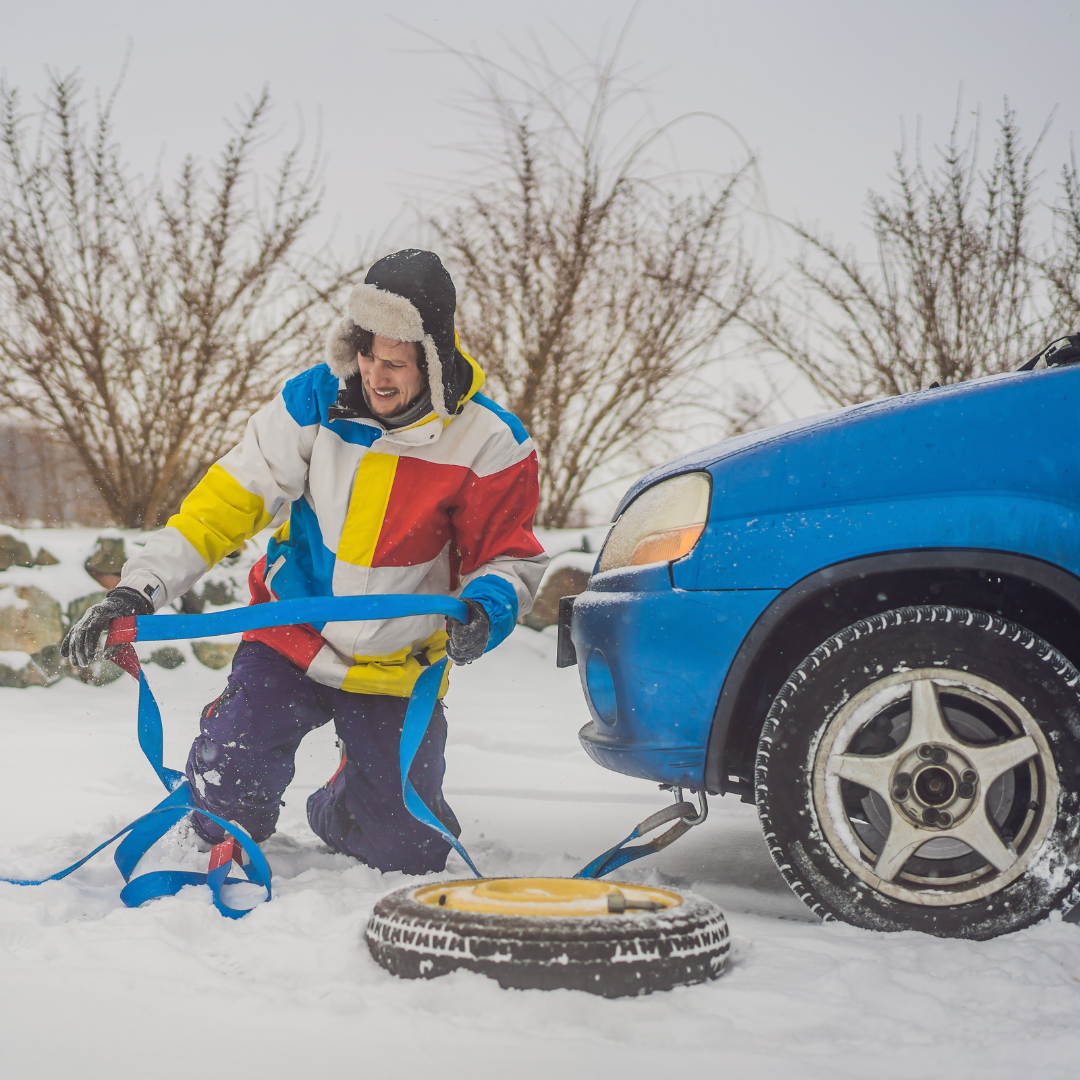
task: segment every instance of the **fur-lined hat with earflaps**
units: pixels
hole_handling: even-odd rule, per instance
[[[327,345],[327,362],[336,376],[347,379],[358,373],[356,329],[363,329],[385,338],[421,342],[434,411],[444,419],[456,414],[472,384],[472,367],[456,347],[454,325],[456,290],[449,274],[436,253],[417,249],[404,249],[380,259],[369,268],[363,283],[354,287],[348,301],[348,314],[331,332]]]

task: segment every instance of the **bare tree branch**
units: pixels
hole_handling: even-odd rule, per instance
[[[257,205],[249,181],[271,103],[266,90],[240,114],[209,179],[189,157],[171,187],[130,177],[114,138],[110,98],[88,126],[83,125],[78,77],[53,75],[37,121],[37,145],[28,150],[31,116],[23,112],[18,91],[0,83],[0,408],[61,434],[79,457],[117,523],[128,526],[160,525],[210,464],[236,441],[250,412],[273,396],[287,374],[315,360],[331,299],[355,273],[298,253],[298,243],[320,209],[317,160],[303,167],[299,142],[282,155],[266,207]]]
[[[540,523],[554,528],[578,522],[581,500],[596,472],[637,456],[704,402],[717,404],[717,390],[701,380],[720,337],[753,292],[754,275],[732,226],[753,169],[752,158],[731,174],[694,187],[686,174],[661,171],[648,155],[673,128],[637,117],[622,125],[625,107],[641,96],[641,87],[617,72],[617,50],[564,74],[545,58],[516,64],[513,72],[477,56],[457,53],[483,82],[478,108],[495,136],[472,147],[484,176],[458,195],[457,205],[432,221],[459,284],[458,322],[463,342],[481,358],[498,396],[520,417],[536,443],[541,461]]]
[[[1007,105],[997,130],[994,162],[985,174],[978,170],[978,118],[965,142],[959,112],[948,143],[938,150],[938,165],[928,170],[921,158],[917,139],[913,164],[903,147],[896,155],[891,195],[869,194],[868,209],[876,244],[876,263],[866,267],[853,253],[811,229],[791,225],[804,248],[793,264],[795,284],[778,285],[746,312],[760,343],[796,364],[827,399],[847,404],[1008,370],[1058,333],[1061,316],[1046,304],[1046,263],[1032,236],[1032,218],[1036,205],[1034,159],[1047,127],[1030,150],[1024,147],[1015,114]],[[1068,309],[1070,284],[1076,281],[1076,258],[1068,255],[1070,222],[1066,206],[1060,218],[1065,239],[1059,247],[1058,305]]]
[[[1064,331],[1080,331],[1080,177],[1074,151],[1069,164],[1062,169],[1062,196],[1054,207],[1055,223],[1054,248],[1042,265],[1052,308],[1051,322]]]

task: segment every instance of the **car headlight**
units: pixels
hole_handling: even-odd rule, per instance
[[[610,532],[600,557],[599,571],[663,562],[670,562],[689,554],[700,537],[707,523],[711,488],[711,476],[704,471],[678,475],[647,488],[624,511]]]

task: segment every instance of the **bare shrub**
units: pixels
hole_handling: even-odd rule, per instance
[[[644,107],[634,110],[642,88],[616,71],[617,49],[607,60],[589,61],[567,74],[546,61],[517,56],[513,74],[478,56],[465,57],[483,85],[478,111],[493,136],[468,148],[484,179],[457,193],[455,206],[432,221],[459,288],[458,322],[463,342],[483,363],[499,399],[518,415],[536,442],[541,460],[540,525],[557,528],[582,520],[581,499],[599,471],[645,457],[663,435],[679,431],[688,414],[709,407],[720,413],[723,397],[703,376],[715,358],[718,340],[752,292],[753,276],[732,224],[753,163],[749,160],[730,174],[695,182],[688,174],[664,170],[650,157],[674,127],[651,122]]]
[[[210,464],[236,441],[250,412],[273,396],[288,372],[309,365],[317,355],[327,300],[351,274],[298,254],[296,247],[319,209],[316,166],[302,166],[299,143],[284,153],[260,205],[251,173],[271,103],[266,92],[240,113],[231,135],[209,175],[189,156],[172,186],[133,177],[121,159],[111,121],[112,97],[85,126],[77,77],[53,75],[36,118],[24,112],[18,91],[0,83],[0,409],[58,435],[73,449],[116,523],[127,526],[160,525]]]
[[[1062,167],[1061,196],[1054,207],[1055,229],[1053,251],[1042,263],[1049,300],[1052,306],[1050,321],[1056,332],[1080,331],[1080,177],[1074,153],[1069,164]]]
[[[917,140],[913,162],[903,147],[896,155],[891,194],[869,194],[868,211],[876,248],[876,263],[864,266],[853,252],[811,228],[790,226],[805,247],[793,265],[794,279],[770,291],[749,317],[760,343],[796,364],[825,398],[842,405],[924,388],[931,383],[948,384],[1013,368],[1059,332],[1057,313],[1047,308],[1046,260],[1032,233],[1032,220],[1038,204],[1034,184],[1034,159],[1043,135],[1026,149],[1013,111],[1007,106],[998,124],[993,163],[985,173],[978,171],[978,120],[965,140],[959,115],[934,167],[926,166]],[[1080,214],[1074,168],[1070,209],[1062,211],[1063,255],[1073,245],[1069,259],[1059,258],[1058,308],[1076,310],[1076,243]]]

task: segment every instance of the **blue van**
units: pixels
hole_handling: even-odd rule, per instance
[[[579,734],[587,753],[605,768],[705,794],[735,794],[757,805],[768,846],[791,889],[819,915],[879,930],[916,929],[944,936],[987,938],[1026,926],[1057,910],[1067,915],[1080,901],[1080,366],[1056,367],[1050,348],[1037,368],[914,393],[744,435],[680,458],[647,474],[622,499],[587,591],[562,606],[559,663],[577,664],[592,720]],[[1061,352],[1080,354],[1078,337]]]

